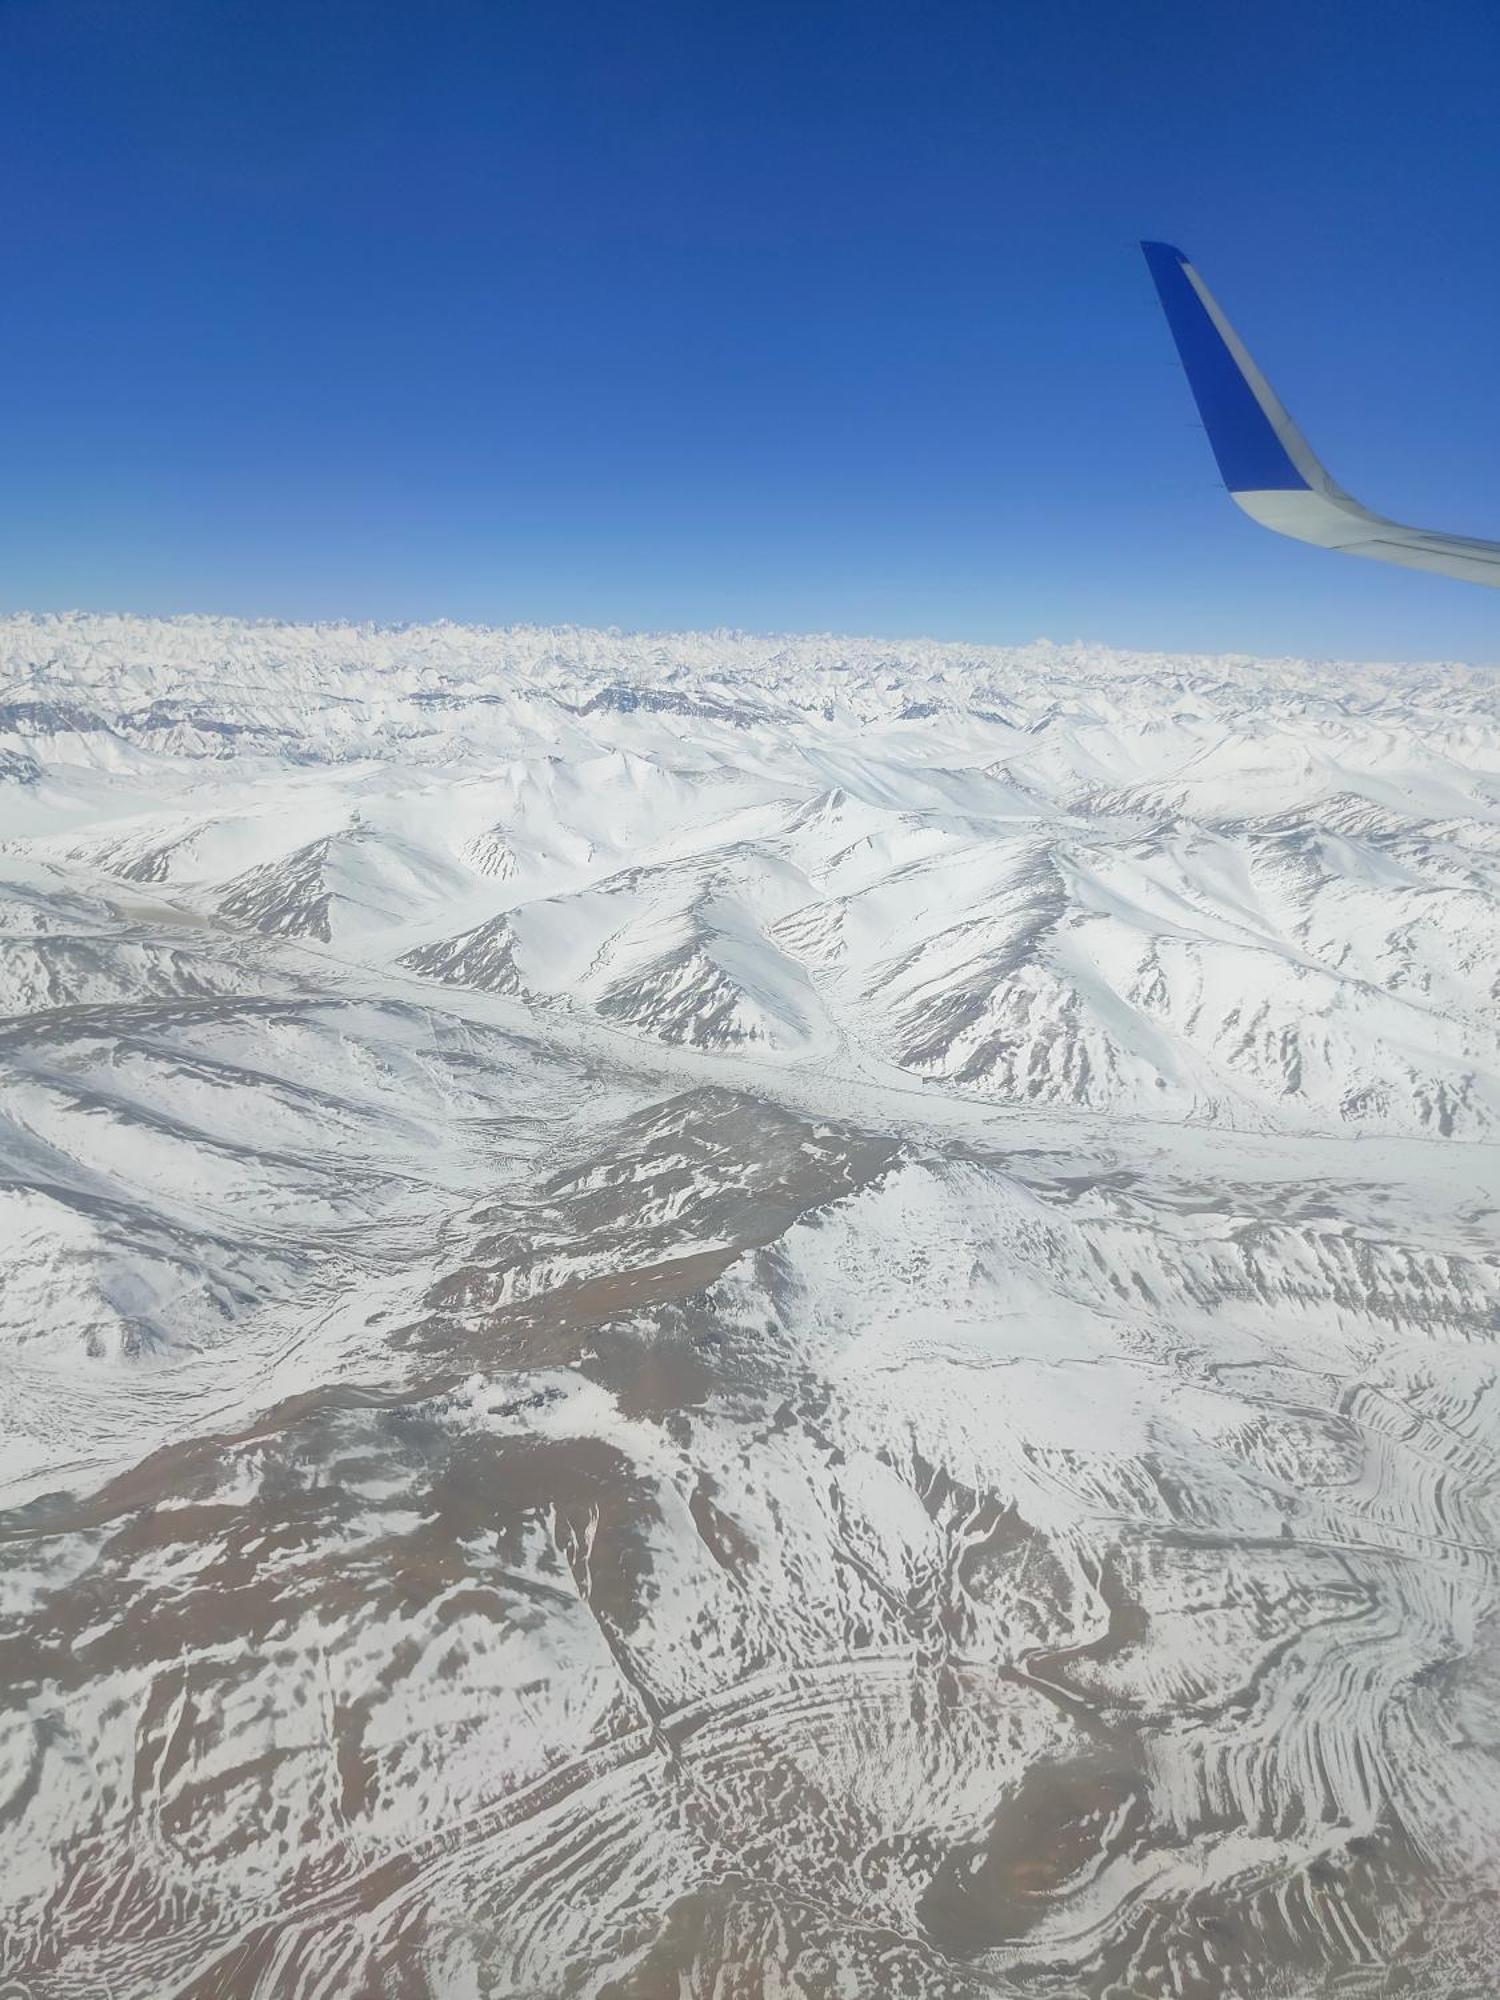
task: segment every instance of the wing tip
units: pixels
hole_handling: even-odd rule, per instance
[[[1141,239],[1139,246],[1153,272],[1162,267],[1171,268],[1185,266],[1189,261],[1185,254],[1175,246],[1161,240]]]
[[[1291,429],[1283,411],[1262,401],[1256,383],[1260,379],[1186,256],[1172,244],[1142,239],[1141,246],[1226,488],[1232,493],[1305,489],[1310,480],[1291,457],[1283,431]]]

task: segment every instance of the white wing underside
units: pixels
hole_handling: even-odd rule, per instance
[[[1340,552],[1500,587],[1500,544],[1408,527],[1378,515],[1349,498],[1337,498],[1314,489],[1300,491],[1272,490],[1232,492],[1231,497],[1251,519],[1282,535]]]

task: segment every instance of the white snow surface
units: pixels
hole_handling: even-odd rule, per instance
[[[1496,1504],[1500,1457],[1500,672],[752,635],[311,626],[73,616],[0,619],[0,1669],[0,1987],[33,1996],[484,1996],[1169,1996],[1466,1995],[1500,1980]]]
[[[1268,1130],[1486,1137],[1500,1115],[1500,713],[1493,677],[1476,671],[1152,658],[1040,645],[1011,652],[721,634],[653,638],[577,632],[300,628],[76,618],[0,623],[0,764],[20,773],[2,819],[8,864],[48,862],[86,885],[133,884],[208,925],[333,947],[341,956],[589,1016],[647,1040],[823,1062],[853,1075],[908,1073],[978,1096]],[[44,945],[22,935],[5,949],[0,989],[20,1006],[101,991],[61,937]]]

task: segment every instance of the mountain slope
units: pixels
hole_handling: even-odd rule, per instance
[[[43,2000],[390,1995],[439,2000],[753,1994],[1309,2000],[1328,1993],[1461,1999],[1497,1985],[1500,1425],[1500,681],[1477,670],[1162,658],[1042,645],[1007,651],[821,638],[277,626],[76,617],[0,620],[0,1393],[0,1988]]]

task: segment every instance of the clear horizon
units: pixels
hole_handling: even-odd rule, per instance
[[[807,627],[592,625],[573,620],[496,620],[447,618],[382,619],[332,614],[316,619],[221,611],[139,611],[110,608],[12,606],[0,608],[0,626],[9,620],[118,620],[138,624],[221,624],[250,628],[266,626],[295,630],[384,634],[445,628],[495,636],[533,632],[571,632],[592,637],[615,636],[627,641],[718,638],[773,642],[831,642],[839,645],[948,648],[980,652],[1016,653],[1044,647],[1065,653],[1077,648],[1166,660],[1239,660],[1262,665],[1293,664],[1422,669],[1456,667],[1479,673],[1500,671],[1500,655],[1492,661],[1453,654],[1421,656],[1272,652],[1240,647],[1168,647],[1126,644],[1089,636],[1034,633],[1020,638],[996,640],[916,631],[906,633]]]

